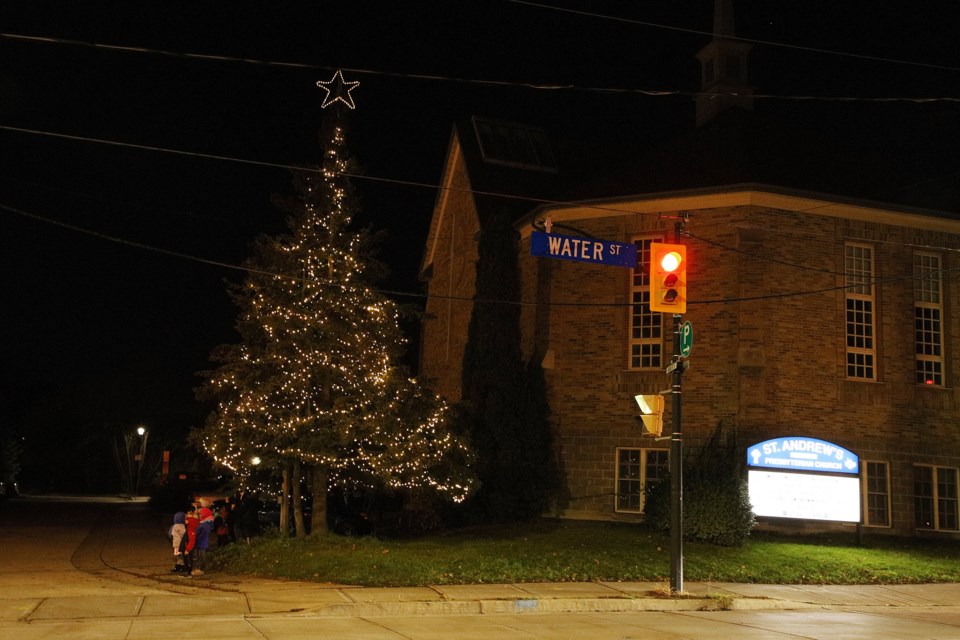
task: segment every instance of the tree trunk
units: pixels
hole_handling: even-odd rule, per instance
[[[132,464],[132,452],[129,445],[129,439],[124,439],[123,436],[115,436],[111,440],[119,473],[121,480],[121,493],[129,495],[132,494],[133,487]],[[118,443],[123,440],[124,446],[121,454],[121,445]]]
[[[279,525],[280,531],[285,534],[289,532],[290,517],[289,510],[290,480],[290,465],[285,463],[282,472],[282,484],[280,508],[280,520]]]
[[[301,464],[300,460],[296,460],[293,464],[292,497],[293,499],[293,512],[296,537],[301,538],[306,537],[306,532],[303,514],[301,487]]]
[[[311,526],[311,535],[324,533],[328,530],[327,521],[327,494],[328,472],[327,468],[320,465],[314,465],[311,469],[311,488],[313,501],[312,505]]]

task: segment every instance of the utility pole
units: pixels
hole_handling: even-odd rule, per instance
[[[670,457],[671,498],[670,585],[672,592],[683,592],[683,455],[681,409],[682,405],[682,375],[687,364],[684,351],[689,355],[689,343],[684,345],[682,337],[682,314],[686,311],[687,297],[687,249],[680,242],[687,214],[683,213],[675,224],[674,244],[650,243],[650,289],[649,306],[651,311],[672,314],[674,327],[672,361],[665,371],[672,375],[671,386],[673,423],[672,427]],[[687,337],[692,340],[692,330],[686,322]],[[638,403],[643,396],[637,396]]]
[[[681,345],[681,327],[682,315],[674,312],[673,317],[674,322],[672,364],[672,424],[670,462],[671,492],[671,539],[670,584],[671,592],[678,593],[683,592],[683,469],[682,408],[682,377],[686,362],[682,362]],[[682,231],[686,218],[686,214],[675,222],[674,235],[674,242],[679,244],[682,238]],[[686,298],[686,265],[683,267],[683,294]],[[684,298],[684,305],[682,311],[687,306]]]
[[[674,325],[672,369],[672,428],[670,457],[671,503],[670,584],[671,592],[678,593],[683,591],[683,450],[681,413],[682,401],[682,375],[684,367],[681,361],[681,314],[673,314]]]

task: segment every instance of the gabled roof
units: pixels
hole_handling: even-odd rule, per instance
[[[874,206],[886,204],[896,209],[925,210],[931,215],[960,219],[960,156],[955,146],[960,137],[960,113],[933,110],[926,105],[800,104],[773,105],[766,101],[753,111],[730,107],[705,126],[694,128],[693,123],[679,134],[666,132],[658,140],[629,145],[615,143],[626,136],[624,122],[596,118],[588,121],[558,118],[543,128],[557,159],[557,172],[534,171],[484,161],[471,116],[458,119],[454,126],[463,153],[482,225],[495,210],[506,209],[518,220],[550,203],[573,203],[679,191],[722,189],[746,183],[779,191],[815,193],[845,202],[857,201]]]
[[[454,127],[461,145],[482,225],[491,212],[505,207],[518,218],[552,202],[576,202],[750,184],[777,190],[814,193],[902,208],[927,210],[944,217],[960,217],[960,115],[955,110],[939,111],[940,105],[842,100],[755,100],[748,79],[747,54],[752,45],[736,39],[732,0],[714,0],[713,38],[696,54],[701,63],[701,88],[695,99],[697,116],[684,131],[631,147],[620,144],[642,127],[670,127],[669,122],[644,122],[639,110],[620,120],[604,115],[578,115],[572,101],[566,115],[560,102],[536,104],[535,99],[503,103],[505,109],[526,111],[526,117],[505,117],[520,122],[549,117],[553,124],[544,128],[557,160],[557,172],[537,172],[485,162],[471,118],[460,118]]]
[[[466,166],[478,211],[482,225],[495,212],[506,209],[514,218],[519,218],[541,205],[557,202],[574,201],[585,196],[581,186],[590,179],[605,174],[614,166],[621,162],[628,144],[623,131],[614,126],[600,130],[592,127],[603,119],[592,119],[589,123],[554,112],[546,118],[528,118],[515,112],[494,118],[486,114],[467,115],[457,119],[454,123],[451,141],[459,145]],[[475,124],[478,119],[500,121],[508,124],[542,130],[555,160],[555,166],[549,170],[540,170],[509,165],[485,159]]]
[[[476,131],[475,123],[477,115],[458,119],[454,126],[468,170],[482,224],[498,210],[506,209],[516,216],[532,209],[544,199],[551,200],[557,197],[565,180],[569,181],[573,168],[568,158],[559,158],[549,130],[545,130],[540,123],[523,123],[511,120],[496,119],[512,124],[542,128],[557,160],[555,170],[547,171],[525,168],[486,161]]]

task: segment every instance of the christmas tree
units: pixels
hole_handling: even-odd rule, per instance
[[[241,310],[237,325],[242,341],[213,351],[219,369],[209,373],[202,394],[217,403],[205,426],[193,435],[214,460],[242,478],[254,471],[253,459],[282,476],[284,492],[292,491],[298,535],[304,530],[299,511],[300,468],[310,468],[313,491],[312,531],[325,530],[326,488],[347,483],[398,488],[429,488],[454,501],[463,501],[474,482],[457,462],[466,460],[467,448],[448,429],[448,407],[397,364],[403,344],[396,304],[371,286],[376,266],[369,253],[370,234],[350,229],[356,198],[348,178],[353,164],[346,154],[344,122],[336,115],[322,134],[326,147],[322,168],[294,172],[294,197],[279,203],[289,213],[287,233],[259,239],[247,264],[249,276],[233,296]]]

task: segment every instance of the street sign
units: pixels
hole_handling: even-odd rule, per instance
[[[688,321],[683,323],[680,330],[680,353],[682,357],[689,357],[692,350],[693,334],[691,322]]]
[[[555,234],[536,231],[531,234],[531,255],[541,257],[548,257],[597,264],[635,268],[637,263],[637,245],[596,239]]]
[[[671,374],[679,368],[681,373],[685,372],[690,366],[690,361],[679,361],[672,363],[665,368],[665,373]]]

